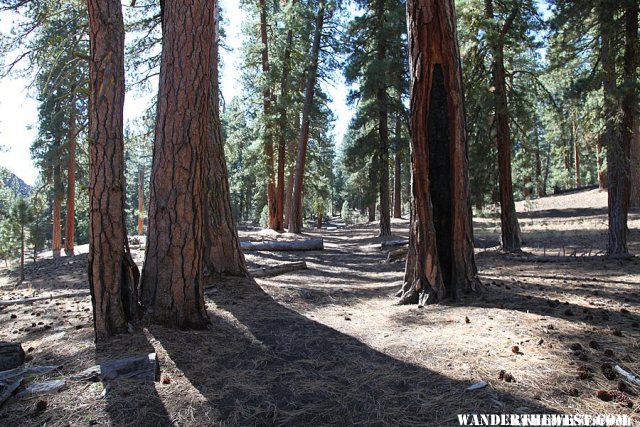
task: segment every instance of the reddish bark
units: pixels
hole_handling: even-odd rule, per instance
[[[137,232],[138,235],[144,235],[144,184],[143,186],[144,178],[144,166],[140,165],[138,172],[138,209]]]
[[[384,85],[377,89],[376,97],[376,101],[378,108],[378,131],[379,145],[378,149],[379,161],[379,211],[380,215],[379,228],[379,236],[391,236],[390,209],[389,172],[389,140],[388,117],[388,102],[386,88]],[[384,63],[387,53],[386,40],[384,36],[385,14],[385,2],[382,0],[376,0],[376,24],[377,28],[376,53],[377,59],[380,63]]]
[[[608,169],[609,235],[608,252],[609,256],[615,256],[628,254],[627,238],[629,233],[627,224],[630,201],[630,166],[631,146],[634,140],[635,120],[637,105],[636,80],[638,33],[638,2],[630,2],[625,11],[625,48],[623,77],[622,118],[619,131],[614,137],[609,140],[607,153]],[[603,43],[604,53],[603,57],[605,101],[605,113],[613,113],[615,106],[613,98],[616,89],[615,72],[615,53],[612,48],[611,34],[603,35]],[[605,30],[613,21],[613,12],[603,5],[601,15],[602,23]],[[607,118],[612,119],[613,115],[607,114]]]
[[[61,171],[61,167],[57,164],[53,166],[53,191],[54,193],[53,198],[52,221],[52,252],[54,257],[59,257],[61,252],[62,244],[61,219],[62,194]]]
[[[263,89],[263,113],[265,124],[265,145],[264,150],[266,158],[267,176],[267,197],[268,219],[268,228],[275,230],[282,230],[284,226],[278,221],[276,201],[276,185],[274,181],[274,161],[273,132],[271,122],[271,102],[272,95],[268,75],[270,71],[267,26],[267,13],[265,0],[259,0],[260,12],[260,34],[262,47],[261,54],[262,71],[265,77],[265,85]]]
[[[401,128],[401,116],[399,113],[396,118],[395,129],[395,136],[396,142],[395,142],[394,165],[394,179],[393,202],[393,218],[401,218],[402,212],[402,199],[401,194],[402,190],[401,165],[401,152],[400,148]]]
[[[456,297],[459,292],[480,291],[473,251],[473,233],[469,200],[469,184],[461,70],[456,31],[453,0],[409,0],[407,7],[408,15],[411,86],[411,121],[412,185],[410,239],[405,274],[400,303],[430,303]]]
[[[231,208],[231,200],[228,181],[228,176],[219,116],[219,95],[218,54],[219,44],[218,19],[215,19],[216,36],[213,48],[212,90],[213,102],[211,125],[211,138],[207,147],[208,151],[207,158],[208,162],[207,177],[209,195],[206,200],[205,212],[206,218],[205,249],[205,264],[209,272],[218,275],[248,276],[244,255],[241,249]]]
[[[208,163],[207,159],[212,142],[212,108],[214,104],[213,85],[215,25],[215,1],[195,0],[191,2],[165,2],[163,10],[163,46],[161,59],[153,160],[149,203],[147,248],[142,284],[142,299],[146,317],[160,324],[182,328],[206,328],[209,322],[204,302],[204,269],[206,225],[205,214],[207,191],[206,184]]]
[[[77,137],[76,118],[75,95],[72,95],[68,132],[68,155],[67,178],[67,200],[65,226],[65,253],[68,255],[73,255],[74,249],[74,240],[75,234],[74,230],[75,210],[75,190],[76,156],[75,156]]]
[[[491,41],[490,46],[492,53],[492,82],[494,90],[496,127],[497,131],[498,162],[501,217],[502,246],[505,251],[511,252],[520,250],[521,246],[520,228],[518,223],[513,195],[511,153],[512,146],[509,125],[509,114],[507,98],[506,74],[504,64],[504,38],[511,28],[519,10],[517,5],[512,11],[499,31],[497,37]],[[485,11],[486,17],[490,22],[494,20],[493,4],[491,0],[485,0]]]
[[[310,128],[310,115],[313,102],[316,82],[321,38],[325,15],[325,2],[320,0],[316,16],[313,42],[311,52],[311,63],[309,67],[305,87],[305,94],[302,113],[300,131],[298,137],[297,157],[292,192],[292,196],[290,208],[288,232],[300,233],[302,228],[302,196],[306,157]]]
[[[126,332],[130,322],[135,322],[138,317],[137,292],[138,270],[131,258],[127,244],[124,211],[125,190],[124,175],[123,109],[125,92],[124,81],[124,27],[120,2],[116,0],[88,0],[90,44],[90,102],[89,115],[90,195],[89,270],[88,274],[92,300],[96,341],[118,333]]]

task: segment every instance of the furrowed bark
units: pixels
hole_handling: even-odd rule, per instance
[[[213,43],[215,39],[215,2],[204,0],[189,2],[165,2],[163,10],[163,47],[161,60],[148,219],[147,249],[142,284],[142,299],[147,319],[168,326],[199,329],[209,324],[204,302],[205,222],[207,158],[212,144],[212,108],[214,101],[212,80],[215,61]]]
[[[410,0],[408,4],[409,44],[411,72],[411,110],[412,190],[410,235],[404,283],[400,303],[431,303],[457,297],[459,292],[480,291],[473,251],[473,236],[469,192],[467,144],[465,131],[462,80],[455,24],[454,1]]]
[[[126,234],[124,211],[125,188],[124,175],[123,109],[125,92],[124,79],[124,27],[120,2],[116,0],[88,0],[91,61],[90,59],[90,103],[89,114],[90,166],[90,219],[88,273],[94,316],[95,337],[98,342],[110,336],[127,331],[129,323],[138,320],[137,289],[139,273],[130,256]]]

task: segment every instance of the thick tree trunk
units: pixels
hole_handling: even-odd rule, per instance
[[[509,125],[509,115],[507,99],[506,75],[504,65],[504,37],[508,32],[518,12],[517,6],[508,17],[500,31],[499,39],[494,41],[491,45],[493,58],[492,67],[492,74],[495,103],[495,114],[497,134],[499,181],[501,216],[502,248],[509,252],[519,251],[521,247],[520,227],[517,218],[513,194],[511,156],[511,141]],[[492,0],[485,0],[485,12],[488,20],[493,21],[494,17]]]
[[[603,70],[604,109],[606,122],[605,129],[607,152],[608,192],[608,213],[609,225],[608,254],[616,256],[628,254],[627,239],[627,220],[629,205],[629,166],[630,146],[633,130],[633,117],[635,113],[634,95],[633,91],[627,92],[623,100],[623,116],[620,130],[616,132],[615,127],[616,95],[617,87],[616,82],[615,53],[612,33],[614,26],[613,10],[603,1],[599,6],[599,13],[602,42],[601,59]],[[626,32],[626,43],[624,67],[624,83],[633,85],[635,72],[635,42],[637,42],[637,6],[634,20],[628,18],[634,13],[627,13]],[[636,32],[630,36],[629,32]]]
[[[61,219],[62,194],[61,171],[60,165],[54,165],[53,170],[53,179],[54,195],[52,215],[52,251],[54,257],[59,257],[61,252],[62,244]]]
[[[292,191],[292,197],[290,209],[288,232],[301,233],[302,205],[302,199],[303,183],[305,170],[306,154],[310,129],[310,115],[313,102],[316,82],[322,31],[324,23],[325,7],[325,2],[321,0],[318,5],[318,9],[316,14],[313,43],[311,51],[311,62],[309,66],[305,86],[305,94],[303,105],[300,131],[298,137],[298,143],[296,164]]]
[[[124,69],[124,27],[120,0],[88,0],[91,57],[90,64],[90,103],[89,114],[90,164],[90,217],[88,275],[92,299],[96,340],[103,340],[112,335],[128,331],[128,323],[138,321],[137,293],[138,270],[131,258],[127,244],[124,210],[125,191],[124,168],[123,110],[125,92]]]
[[[153,161],[149,203],[147,248],[142,284],[142,300],[146,317],[158,323],[181,328],[206,328],[209,322],[204,302],[204,285],[203,274],[205,259],[206,222],[205,218],[206,200],[209,195],[207,186],[208,159],[213,141],[211,117],[214,103],[213,86],[215,23],[215,1],[196,0],[192,2],[165,2],[163,10],[163,46],[161,60]]]
[[[219,101],[218,48],[219,44],[218,31],[218,20],[216,20],[216,40],[213,45],[212,92],[213,100],[212,104],[211,133],[212,138],[209,140],[207,157],[208,161],[207,179],[209,196],[206,201],[205,265],[210,273],[214,273],[218,275],[248,276],[244,255],[241,250],[232,212],[227,170],[219,116]]]
[[[454,1],[409,0],[407,7],[408,15],[411,76],[411,120],[412,188],[410,236],[404,283],[400,303],[430,303],[456,297],[459,292],[480,291],[473,251],[473,234],[469,193],[467,146],[465,129],[461,67],[456,35]]]
[[[144,233],[144,180],[144,166],[140,165],[138,172],[138,209],[137,232],[138,235],[143,235]]]
[[[262,71],[265,78],[265,85],[263,89],[263,114],[265,123],[264,142],[264,150],[266,159],[267,177],[267,197],[268,219],[268,228],[275,230],[282,230],[282,224],[278,224],[276,200],[276,185],[274,181],[274,161],[273,132],[271,121],[271,110],[272,94],[268,76],[270,71],[268,41],[266,0],[259,0],[260,12],[260,34],[262,47],[261,52],[261,57]]]
[[[375,215],[376,207],[376,202],[375,200],[371,202],[368,207],[368,222],[374,222],[376,217]]]
[[[75,225],[74,227],[75,215],[75,192],[76,154],[75,156],[77,136],[76,119],[75,94],[71,101],[71,112],[69,118],[68,141],[67,191],[66,219],[65,220],[65,242],[64,246],[66,255],[73,255],[74,251]]]

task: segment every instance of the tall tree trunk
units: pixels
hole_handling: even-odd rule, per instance
[[[390,211],[389,170],[389,140],[388,117],[388,101],[385,80],[383,79],[380,87],[377,89],[376,98],[378,110],[378,127],[379,145],[378,149],[379,161],[379,193],[380,197],[379,208],[380,217],[379,226],[379,235],[382,237],[391,235]],[[376,43],[377,59],[380,64],[385,62],[387,54],[387,50],[384,27],[385,23],[385,2],[382,0],[376,0],[377,38]]]
[[[609,255],[621,255],[628,254],[627,240],[628,232],[627,221],[630,202],[630,166],[631,146],[634,140],[635,120],[637,105],[636,80],[638,33],[638,2],[630,2],[625,9],[625,47],[623,77],[622,118],[619,131],[609,142],[607,153],[609,181],[608,199],[609,203],[609,238],[608,251]],[[610,34],[603,35],[603,67],[605,71],[605,113],[614,112],[615,105],[613,99],[615,88],[615,54],[613,50],[613,42]],[[606,26],[613,23],[613,17],[611,9],[606,9],[603,4],[602,16],[603,34]],[[614,115],[607,115],[607,119],[612,120]]]
[[[298,143],[296,164],[292,192],[291,208],[289,218],[289,232],[297,233],[301,233],[302,205],[302,195],[306,156],[310,127],[310,115],[313,102],[317,75],[322,29],[324,24],[325,6],[324,0],[320,0],[319,2],[315,20],[314,37],[311,52],[311,63],[309,64],[306,82],[301,121],[301,126],[298,138]]]
[[[61,172],[60,164],[55,164],[53,167],[53,179],[54,195],[52,217],[52,247],[53,257],[59,257],[61,252],[62,245],[61,222],[62,191]]]
[[[287,130],[288,124],[287,110],[289,99],[288,93],[289,89],[289,77],[291,65],[291,53],[293,42],[293,31],[290,27],[287,31],[285,49],[283,59],[281,83],[281,90],[278,103],[279,111],[279,123],[278,158],[277,181],[276,206],[276,216],[275,221],[277,225],[277,230],[283,230],[285,224],[289,224],[285,220],[284,216],[285,206],[285,177],[286,155],[286,142],[288,134]],[[295,4],[296,0],[292,0],[291,5]]]
[[[124,168],[123,110],[125,92],[124,61],[124,27],[120,0],[88,0],[90,39],[90,100],[89,104],[90,174],[89,215],[90,219],[88,273],[94,316],[95,340],[103,340],[112,335],[126,332],[129,323],[138,321],[138,305],[137,288],[139,275],[138,270],[130,255],[126,235],[124,208],[125,193]]]
[[[450,298],[456,298],[459,292],[480,291],[473,251],[473,234],[469,190],[467,143],[465,129],[461,67],[457,42],[455,13],[453,0],[436,1],[430,0],[409,0],[407,6],[408,16],[411,77],[411,116],[412,188],[410,237],[403,290],[400,303],[434,303]]]
[[[504,38],[510,29],[519,10],[517,6],[512,11],[499,32],[497,40],[490,43],[493,57],[492,66],[492,74],[495,103],[495,113],[497,137],[501,217],[502,245],[504,250],[510,252],[519,251],[521,247],[520,227],[518,223],[513,195],[511,156],[511,141],[509,125],[509,113],[508,109],[504,62]],[[493,21],[494,17],[492,0],[485,0],[485,12],[488,20]]]
[[[208,162],[207,176],[208,188],[209,193],[206,202],[205,210],[206,218],[205,249],[205,264],[209,272],[219,275],[248,276],[244,255],[241,249],[232,212],[227,170],[219,114],[219,84],[218,65],[219,33],[218,28],[219,20],[215,19],[216,36],[213,45],[212,89],[211,132],[212,137],[209,141],[207,158]]]
[[[140,164],[138,172],[138,209],[137,232],[138,235],[143,235],[144,233],[144,180],[144,166]]]
[[[213,84],[215,25],[215,1],[195,0],[191,2],[165,2],[163,10],[163,46],[161,60],[153,161],[149,203],[147,248],[142,284],[142,299],[146,317],[160,324],[182,328],[206,328],[209,323],[204,301],[204,271],[206,227],[205,211],[209,194],[207,186],[208,163],[207,156],[211,154],[214,104]]]
[[[536,131],[536,140],[535,163],[535,171],[537,191],[537,195],[539,198],[545,196],[544,192],[542,172],[542,165],[540,145],[539,137]]]
[[[21,225],[20,236],[21,249],[20,262],[20,278],[19,283],[20,283],[24,282],[25,278],[24,268],[25,248],[25,234],[24,225]]]
[[[631,147],[631,176],[630,180],[631,184],[630,205],[632,207],[640,207],[640,120],[636,114],[635,120],[634,137]]]
[[[263,89],[263,112],[265,124],[265,133],[264,150],[266,159],[267,175],[267,197],[268,219],[268,228],[275,230],[282,230],[282,224],[278,224],[276,201],[276,185],[274,181],[274,161],[273,132],[271,121],[271,108],[272,96],[269,78],[270,67],[269,58],[266,0],[259,0],[260,12],[260,34],[262,47],[261,52],[261,57],[262,71],[265,78],[265,85]]]
[[[74,251],[74,247],[75,229],[74,225],[75,217],[75,192],[76,154],[75,156],[77,138],[76,117],[75,94],[72,94],[71,107],[69,119],[68,140],[67,191],[66,220],[65,218],[65,251],[66,255],[73,255]]]
[[[623,104],[623,115],[621,132],[616,132],[615,126],[616,98],[617,85],[616,81],[615,50],[613,38],[614,20],[614,10],[603,0],[599,5],[600,30],[602,39],[601,56],[603,75],[604,108],[605,120],[605,142],[607,149],[608,194],[608,218],[609,222],[608,243],[608,255],[623,255],[628,253],[627,242],[627,217],[629,205],[629,141],[628,136],[623,136],[625,127],[630,117],[627,113],[628,99],[626,95]],[[627,43],[625,54],[624,82],[627,83],[629,79],[635,72],[627,69],[630,60],[629,55],[635,51],[635,47],[629,45],[629,36],[627,33]],[[628,32],[633,26],[628,20],[625,28]],[[636,16],[635,30],[637,34],[637,16]]]
[[[581,163],[579,141],[577,135],[576,123],[575,110],[572,113],[572,125],[571,123],[572,129],[572,136],[574,152],[575,176],[575,184],[576,188],[581,188],[581,180],[580,176],[581,172]]]
[[[393,212],[393,217],[399,219],[402,215],[402,199],[401,195],[402,191],[401,163],[401,155],[398,148],[396,148],[396,152],[394,154],[394,190],[393,194],[394,198],[393,202],[394,204]]]

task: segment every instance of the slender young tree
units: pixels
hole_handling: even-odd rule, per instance
[[[162,33],[163,43],[160,69],[159,86],[149,205],[147,248],[141,288],[145,317],[160,324],[182,328],[206,328],[209,322],[204,302],[204,268],[205,256],[207,177],[207,157],[211,152],[208,147],[212,144],[212,109],[214,104],[213,85],[215,25],[215,1],[195,0],[191,2],[164,2],[162,10]]]
[[[72,95],[71,99],[70,112],[68,119],[68,128],[67,132],[68,146],[67,177],[67,199],[65,225],[65,242],[64,247],[66,255],[73,255],[74,251],[75,229],[75,210],[76,156],[77,134],[76,118],[75,95]]]
[[[11,207],[9,217],[12,222],[19,228],[20,242],[20,277],[18,283],[22,283],[25,279],[24,265],[25,245],[25,229],[30,223],[34,221],[34,216],[31,209],[26,200],[18,197]]]
[[[125,188],[124,181],[123,111],[125,90],[124,63],[124,25],[120,0],[88,0],[90,47],[90,96],[89,119],[90,161],[90,195],[89,268],[88,275],[93,305],[95,336],[98,342],[115,334],[126,332],[129,324],[138,320],[138,306],[137,287],[139,275],[138,270],[130,255],[127,241],[124,211]]]
[[[473,250],[473,231],[470,205],[467,148],[463,101],[462,77],[457,39],[454,0],[407,0],[411,81],[411,130],[412,186],[410,240],[403,288],[399,291],[400,303],[434,303],[457,297],[460,292],[480,292]]]
[[[300,233],[302,228],[300,220],[302,213],[302,195],[305,167],[307,147],[309,138],[311,109],[314,101],[314,93],[316,84],[319,56],[321,46],[322,30],[324,25],[326,5],[324,0],[320,0],[316,14],[313,41],[311,51],[311,62],[308,69],[304,92],[304,100],[301,119],[301,125],[298,137],[297,157],[292,188],[292,197],[290,207],[289,221],[288,228],[289,232]]]
[[[493,28],[490,29],[489,44],[492,54],[492,86],[494,90],[496,133],[498,152],[499,186],[500,194],[502,246],[505,251],[511,252],[520,250],[521,246],[520,228],[517,218],[513,193],[511,157],[512,147],[509,124],[509,109],[507,101],[507,92],[506,75],[504,61],[504,49],[505,37],[509,32],[520,10],[518,4],[515,4],[504,22],[501,26],[492,25],[495,21],[493,0],[485,0],[485,12],[487,20]]]

